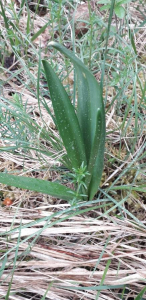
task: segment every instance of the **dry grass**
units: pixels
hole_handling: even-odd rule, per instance
[[[135,124],[135,117],[128,113],[125,123],[126,125],[131,117],[129,129],[122,135],[121,126],[124,118],[117,114],[117,102],[112,103],[115,93],[114,87],[109,86],[107,97],[107,130],[108,136],[106,145],[105,162],[105,168],[101,186],[103,190],[100,201],[95,201],[91,204],[86,204],[74,209],[60,199],[55,199],[46,195],[18,189],[1,185],[1,194],[2,199],[9,197],[14,203],[9,207],[0,206],[0,228],[1,260],[4,265],[4,270],[1,274],[0,283],[0,297],[6,300],[9,284],[11,285],[11,293],[8,299],[18,300],[31,299],[41,299],[49,286],[49,289],[45,299],[60,300],[96,299],[103,300],[119,300],[123,292],[123,300],[133,300],[145,285],[146,279],[146,212],[144,192],[136,191],[114,193],[110,185],[123,185],[134,181],[138,185],[139,181],[144,182],[145,178],[144,170],[136,176],[137,169],[140,164],[145,165],[145,156],[138,162],[136,156],[144,154],[145,130],[137,132],[137,142],[133,152],[125,159],[126,154],[130,147],[129,141],[134,138],[133,131]],[[12,101],[14,93],[21,94],[23,103],[27,103],[28,110],[33,110],[33,118],[42,126],[44,122],[56,132],[53,122],[42,105],[41,110],[43,118],[40,118],[37,98],[34,91],[36,87],[34,83],[29,90],[25,83],[29,81],[29,74],[33,77],[33,82],[37,81],[37,65],[27,74],[23,68],[26,62],[26,57],[23,52],[19,65],[19,71],[22,67],[22,83],[18,85],[15,75],[9,74],[6,68],[0,74],[0,80],[3,84],[1,96]],[[51,167],[54,162],[45,157],[44,170],[39,171],[42,167],[42,161],[38,161],[36,153],[32,150],[30,156],[24,158],[20,155],[4,152],[0,153],[0,171],[7,169],[8,172],[19,171],[21,175],[25,174],[31,176],[52,180],[60,179],[58,172],[52,171]],[[138,54],[141,58],[141,64],[144,65],[145,49],[145,37],[146,31],[144,27],[134,35],[134,40]],[[44,49],[51,38],[49,27],[39,38],[34,41],[33,46],[37,54],[40,39]],[[137,22],[138,26],[143,20],[142,14],[136,9],[137,3],[130,6],[131,20],[131,26]],[[45,17],[35,16],[34,32],[37,32],[49,17],[49,12]],[[26,24],[26,13],[25,9],[20,22],[20,29],[25,32]],[[141,101],[142,93],[138,81],[136,85],[138,105]],[[144,84],[145,81],[143,69],[139,68],[138,74]],[[102,202],[108,195],[109,205],[105,208]],[[133,88],[129,85],[126,92],[130,95]],[[1,31],[6,32],[2,21],[0,27]],[[7,48],[11,52],[10,43],[6,40]],[[4,140],[0,141],[1,146],[5,145]],[[131,167],[127,173],[125,171],[130,165]],[[101,291],[98,295],[98,289],[101,285]],[[109,164],[109,156],[113,161]],[[35,15],[31,11],[31,18]],[[45,57],[50,55],[42,53]],[[0,14],[0,22],[3,18]],[[118,206],[115,206],[114,199]],[[139,119],[137,124],[141,124]],[[36,62],[38,58],[36,54]]]
[[[5,208],[1,209],[1,224],[3,224],[1,231],[7,233],[2,239],[1,242],[3,252],[7,251],[8,255],[6,264],[6,268],[1,278],[2,283],[4,281],[0,288],[1,295],[5,295],[7,291],[7,285],[10,281],[12,276],[14,259],[17,250],[17,261],[12,283],[11,290],[20,293],[21,297],[15,295],[15,299],[24,299],[22,289],[25,288],[25,293],[29,292],[29,295],[44,295],[49,283],[54,282],[48,293],[46,299],[95,299],[97,291],[93,289],[99,286],[107,263],[111,261],[103,285],[122,286],[113,290],[103,290],[99,299],[115,299],[121,292],[123,285],[128,285],[129,289],[129,294],[135,295],[145,286],[146,272],[146,238],[145,221],[141,225],[135,224],[128,220],[126,215],[123,221],[115,217],[111,218],[107,216],[101,221],[96,219],[102,214],[96,210],[92,210],[92,213],[88,213],[83,215],[74,216],[61,222],[60,218],[64,217],[63,212],[65,205],[44,205],[35,210],[20,208],[18,212],[16,205],[9,209]],[[50,222],[46,220],[53,214],[47,209],[56,211],[62,209],[62,216],[53,218]],[[90,288],[88,291],[77,289],[82,286]],[[35,224],[31,226],[28,223],[35,219]],[[37,239],[33,244],[33,239],[39,234]],[[21,240],[18,246],[19,235],[21,235]],[[71,287],[76,287],[76,291],[72,290]],[[17,228],[21,222],[21,229]],[[95,214],[96,218],[89,215]],[[59,220],[59,225],[56,224]]]

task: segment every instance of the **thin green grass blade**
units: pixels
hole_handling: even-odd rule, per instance
[[[18,255],[19,246],[21,234],[21,225],[22,225],[20,222],[19,233],[17,243],[16,248],[13,264],[13,268],[11,278],[9,285],[9,287],[7,293],[5,297],[5,300],[9,300],[11,298],[9,298],[10,296],[11,288],[13,280],[14,273],[16,268],[16,264]]]
[[[105,267],[103,275],[99,286],[103,286],[104,281],[107,273],[110,265],[111,264],[111,260],[110,258],[107,262],[106,267]],[[103,289],[99,290],[96,296],[95,300],[98,300],[100,293],[100,291]]]
[[[0,183],[6,184],[10,186],[14,186],[18,188],[26,189],[34,191],[39,192],[50,195],[54,197],[60,198],[64,200],[72,200],[74,196],[72,194],[73,190],[70,189],[58,183],[52,182],[51,182],[44,180],[26,177],[12,175],[1,172],[0,173]]]
[[[55,115],[57,126],[61,137],[67,152],[70,162],[71,168],[79,168],[83,162],[84,162],[86,166],[86,155],[85,153],[83,140],[78,120],[73,106],[61,82],[48,62],[43,60],[43,64],[45,72],[50,93],[53,107]]]
[[[131,43],[131,44],[136,55],[137,55],[136,45],[135,44],[134,37],[133,33],[131,29],[129,29],[129,36]]]
[[[1,103],[0,104],[0,108],[5,108],[8,113],[14,117],[15,117],[15,124],[18,119],[19,122],[17,130],[20,129],[22,122],[29,131],[29,133],[33,135],[35,133],[37,136],[39,132],[40,134],[40,138],[48,141],[52,147],[52,148],[57,150],[58,151],[62,151],[63,149],[63,147],[61,139],[54,135],[51,130],[47,127],[47,129],[43,128],[40,127],[29,115],[21,105],[21,103],[17,102],[14,103],[9,101],[4,98],[1,99],[7,104]],[[18,136],[16,139],[15,132],[13,137],[13,128],[11,125],[10,127],[6,120],[5,127],[11,132],[11,136],[14,142],[15,138],[17,143],[18,139]],[[6,133],[6,136],[2,135],[6,138],[6,141],[8,139],[8,135]],[[19,136],[19,145],[21,145],[21,139]],[[4,121],[3,123],[3,128],[4,126]]]
[[[128,185],[114,186],[111,188],[114,190],[127,190],[141,192],[145,192],[146,194],[146,184],[142,185],[143,184],[136,186],[134,186],[130,184]]]
[[[18,19],[20,19],[22,12],[23,7],[24,7],[26,1],[24,0],[21,1],[20,9],[18,13]]]
[[[27,18],[27,23],[26,32],[28,37],[30,34],[30,29],[31,31],[30,27],[31,21],[30,15],[30,11],[28,9]],[[26,41],[27,45],[29,45],[28,41]]]
[[[12,280],[11,278],[11,282],[9,284],[8,290],[4,300],[9,300],[10,292],[11,290]]]
[[[67,208],[65,211],[61,211],[53,213],[49,218],[49,216],[41,218],[38,219],[34,221],[30,221],[29,223],[22,225],[21,229],[23,229],[36,225],[36,223],[38,224],[43,221],[47,221],[49,225],[46,225],[50,227],[51,227],[57,224],[62,222],[62,221],[66,220],[70,217],[78,215],[84,214],[91,211],[100,209],[101,207],[103,208],[105,204],[103,203],[107,200],[101,200],[103,204],[101,205],[97,204],[99,203],[99,199],[97,200],[89,201],[80,203],[72,207]],[[18,230],[18,228],[15,228],[11,229],[6,232],[0,233],[0,236],[12,234]],[[57,219],[57,220],[54,221],[53,220],[51,224],[50,221],[54,219],[54,217],[62,215],[64,215],[65,213],[65,217]],[[12,250],[16,248],[16,246],[13,246],[15,247],[9,250],[8,250],[7,254],[9,254]],[[82,208],[89,204],[91,206],[84,208]]]
[[[7,253],[4,257],[3,262],[2,260],[2,264],[0,270],[0,279],[2,275],[5,269],[5,268],[7,261]]]
[[[103,92],[103,86],[105,71],[105,64],[107,56],[108,45],[108,41],[110,33],[110,29],[112,21],[113,13],[114,15],[114,11],[115,1],[117,0],[113,0],[111,1],[110,10],[108,22],[108,25],[106,38],[106,42],[104,52],[104,57],[102,65],[101,83],[101,88]]]
[[[109,236],[103,248],[102,252],[101,252],[99,257],[94,268],[93,273],[92,271],[92,275],[93,277],[94,273],[98,267],[99,264],[101,259],[102,258],[104,253],[105,253],[105,250],[108,244],[111,237],[112,236]]]
[[[123,288],[124,285],[104,285],[96,286],[98,285],[92,286],[65,286],[57,285],[55,286],[61,289],[70,290],[71,290],[92,291],[99,291],[113,289],[118,289]]]
[[[10,42],[10,43],[13,49],[14,44],[15,45],[13,40],[9,35],[10,30],[9,25],[9,20],[6,15],[5,12],[2,2],[1,0],[0,2],[2,13],[1,13],[3,17],[5,25],[8,35]]]
[[[48,292],[53,284],[53,282],[51,282],[48,287],[44,295],[41,299],[41,300],[45,300]]]
[[[31,41],[32,42],[40,35],[43,33],[48,26],[50,22],[50,21],[47,23],[39,30],[32,36]]]

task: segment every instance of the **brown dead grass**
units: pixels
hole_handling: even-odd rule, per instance
[[[74,216],[56,225],[52,226],[53,222],[59,221],[60,217],[56,217],[50,222],[42,221],[32,226],[19,230],[9,233],[9,229],[17,229],[21,222],[22,227],[33,220],[41,220],[39,218],[50,217],[52,213],[47,210],[57,211],[66,207],[66,206],[53,205],[39,206],[39,209],[25,209],[20,207],[18,212],[16,205],[10,208],[1,208],[1,216],[0,221],[2,225],[1,229],[1,233],[8,232],[1,240],[1,250],[8,252],[6,268],[0,280],[5,283],[0,286],[0,292],[3,296],[7,291],[7,283],[10,283],[19,234],[21,234],[21,238],[18,249],[17,265],[14,272],[11,290],[21,294],[24,286],[26,292],[43,296],[49,284],[49,283],[54,282],[45,299],[72,299],[76,295],[76,299],[95,299],[96,291],[72,290],[69,288],[73,286],[80,287],[91,287],[99,286],[107,263],[110,259],[111,262],[103,285],[122,285],[127,284],[135,296],[145,286],[146,272],[146,235],[145,222],[143,222],[143,227],[130,221],[125,217],[124,221],[115,217],[111,218],[106,216],[102,221],[85,215]],[[116,299],[116,295],[122,293],[120,287],[115,291],[102,291],[100,299]],[[36,237],[39,230],[39,236],[34,245],[31,243],[32,239],[30,236]],[[100,216],[99,212],[95,210],[96,217]],[[105,246],[108,238],[109,240],[106,249]],[[15,300],[20,297],[15,296]],[[65,287],[69,287],[67,291]],[[21,299],[25,299],[23,295]]]
[[[8,187],[1,185],[1,190],[4,198],[8,197],[13,200],[13,205],[9,207],[0,207],[1,257],[2,261],[5,253],[8,253],[5,269],[0,279],[0,293],[1,297],[5,298],[13,274],[10,299],[16,300],[33,299],[40,299],[45,293],[50,283],[53,283],[44,299],[61,300],[96,299],[97,291],[93,289],[100,285],[105,269],[107,263],[111,260],[107,274],[104,281],[104,285],[127,285],[128,289],[126,293],[125,299],[135,298],[145,285],[146,277],[146,230],[145,205],[141,202],[141,212],[140,223],[129,220],[129,216],[124,212],[124,219],[121,219],[117,216],[106,216],[102,217],[102,210],[94,209],[90,212],[68,218],[63,211],[70,206],[61,201],[45,195]],[[39,170],[41,164],[35,161],[36,157],[34,152],[32,152],[32,159],[26,159],[25,162],[19,157],[14,156],[13,154],[1,153],[0,158],[1,163],[0,168],[1,171],[5,169],[12,171],[21,170],[21,175],[26,174],[30,175],[34,168]],[[37,121],[41,124],[41,120],[37,115],[38,111],[37,100],[31,92],[26,89],[24,85],[18,86],[14,80],[9,80],[7,73],[0,73],[0,80],[8,83],[3,89],[4,97],[10,100],[12,99],[10,92],[21,93],[23,101],[28,103],[33,109]],[[132,157],[126,162],[122,161],[122,157],[118,159],[121,163],[117,169],[112,169],[111,173],[106,174],[102,181],[103,186],[109,185],[115,176],[134,158]],[[102,290],[98,300],[116,300],[122,294],[122,288]],[[145,36],[146,30],[144,29],[134,36],[138,54],[143,57],[144,53]],[[109,131],[119,125],[114,118],[115,112],[115,108],[113,105],[107,115],[107,128]],[[35,40],[34,45],[36,48],[41,43],[44,48],[51,36],[47,30],[41,35],[40,39]],[[117,128],[116,134],[111,134],[109,139],[112,146],[113,156],[116,156],[116,146],[119,141],[119,132]],[[36,16],[35,23],[35,33],[42,26],[49,16],[49,14],[43,17]],[[138,26],[142,20],[142,16],[138,14],[133,4],[131,8],[132,16],[132,22],[138,22]],[[42,116],[46,123],[50,124],[52,120],[48,118],[48,115],[42,106]],[[48,170],[43,172],[38,173],[38,177],[48,178],[52,173]],[[25,11],[21,23],[21,30],[25,28],[26,24]],[[62,212],[61,216],[54,217],[51,221],[47,221],[53,213]],[[109,104],[113,96],[113,92],[110,88],[108,98]],[[18,249],[17,258],[14,274],[13,272],[14,259]],[[128,147],[126,139],[123,139],[124,148]],[[32,71],[37,80],[37,69]],[[141,140],[137,152],[143,145],[143,140]],[[4,24],[1,22],[0,28],[4,30]],[[34,220],[34,225],[27,225]],[[91,289],[79,289],[82,287],[86,287]],[[33,242],[39,232],[38,238]],[[140,199],[141,194],[136,197]],[[22,228],[17,230],[21,224]],[[139,91],[139,98],[142,96]],[[64,217],[67,220],[60,220]],[[23,170],[23,165],[25,168],[25,173]],[[76,286],[76,290],[71,289]],[[51,165],[49,161],[47,165]]]

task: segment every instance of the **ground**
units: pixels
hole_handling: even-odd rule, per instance
[[[113,14],[111,21],[106,57],[103,95],[106,114],[105,164],[99,191],[92,201],[77,202],[73,207],[66,201],[48,195],[1,184],[0,229],[1,256],[0,283],[0,294],[2,299],[52,299],[56,300],[99,299],[111,300],[116,299],[131,300],[146,299],[145,293],[137,298],[139,293],[145,288],[146,274],[146,202],[145,193],[146,189],[145,170],[146,157],[145,150],[145,135],[146,131],[145,122],[145,92],[146,88],[145,79],[145,39],[146,35],[144,1],[123,2],[122,6],[125,10],[125,16],[121,18]],[[68,176],[68,172],[57,159],[65,152],[54,151],[54,157],[50,159],[48,153],[51,148],[46,138],[41,136],[43,129],[50,131],[58,138],[58,132],[53,119],[53,110],[41,62],[44,58],[49,61],[65,86],[72,100],[74,81],[74,74],[72,64],[56,51],[48,47],[48,42],[52,40],[57,41],[75,53],[93,73],[98,82],[101,78],[103,58],[105,53],[109,13],[109,9],[102,10],[103,4],[96,1],[40,1],[37,6],[32,3],[2,0],[4,11],[0,7],[0,59],[1,63],[0,76],[0,121],[1,125],[0,138],[0,171],[58,182],[70,187],[73,185]],[[36,124],[36,130],[32,125],[32,119]]]

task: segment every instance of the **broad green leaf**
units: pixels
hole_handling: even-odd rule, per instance
[[[104,145],[105,141],[104,132],[104,124],[102,123],[101,137],[100,144],[99,146],[97,155],[94,167],[92,171],[92,176],[89,188],[89,199],[93,199],[94,196],[97,191],[97,187],[99,187],[103,170],[104,164]],[[103,121],[104,123],[104,120]]]
[[[2,183],[10,186],[14,186],[18,188],[26,189],[38,192],[44,193],[50,195],[54,197],[60,198],[64,200],[72,200],[74,196],[72,194],[73,190],[70,189],[58,183],[46,181],[46,180],[37,179],[28,177],[18,176],[8,174],[1,172],[0,173],[0,183]]]
[[[132,1],[133,0],[117,0],[116,3],[118,5],[126,4]]]
[[[50,93],[53,107],[55,115],[57,126],[61,137],[65,147],[71,164],[71,168],[79,168],[83,161],[86,166],[86,157],[84,144],[79,124],[74,108],[61,82],[48,62],[44,61],[43,60],[43,64],[45,72]]]
[[[110,4],[110,0],[99,0],[98,3],[99,4]]]
[[[87,163],[89,161],[92,144],[91,135],[90,133],[91,129],[91,114],[89,98],[90,97],[89,90],[88,81],[85,74],[76,66],[77,83],[78,97],[77,110],[77,114],[80,125],[81,130],[84,142],[86,155],[87,159]]]
[[[97,114],[96,121],[97,119],[96,125],[96,129],[94,137],[94,141],[93,141],[91,150],[89,162],[88,167],[88,169],[87,169],[90,175],[88,176],[85,182],[87,187],[89,186],[92,176],[92,171],[94,168],[95,163],[97,158],[100,145],[102,126],[102,120],[100,108],[97,112]],[[97,185],[93,193],[93,191],[92,190],[93,197],[97,190]],[[98,179],[98,175],[97,173],[97,177]],[[90,195],[89,198],[91,199]],[[91,194],[91,191],[90,192]]]
[[[117,16],[118,17],[122,19],[124,18],[125,14],[125,10],[122,6],[116,5],[114,9],[114,11]]]
[[[100,11],[106,10],[110,9],[111,5],[107,4],[108,5],[105,5],[101,7],[100,6]]]
[[[87,178],[86,184],[88,192],[89,199],[93,198],[98,189],[102,174],[103,166],[104,153],[105,133],[105,120],[104,111],[101,92],[99,86],[94,77],[90,77],[90,72],[84,75],[84,73],[80,74],[80,69],[77,70],[78,84],[78,116],[81,127],[82,132],[86,149],[87,161],[87,168],[90,174]],[[91,179],[91,183],[89,183],[89,178]]]
[[[142,298],[142,297],[146,291],[146,287],[145,286],[137,296],[135,299],[136,300],[144,300],[144,298]]]
[[[73,52],[70,51],[61,45],[54,42],[50,42],[48,46],[52,46],[61,52],[70,59],[73,64],[75,68],[77,79],[77,90],[78,94],[77,111],[77,115],[81,129],[82,137],[84,141],[86,157],[87,157],[87,167],[88,169],[89,160],[92,161],[91,154],[91,149],[93,149],[93,145],[95,142],[95,136],[97,128],[97,111],[100,110],[102,121],[102,132],[100,141],[99,150],[96,154],[96,158],[94,157],[95,164],[92,170],[92,179],[90,184],[90,188],[92,196],[94,196],[93,193],[95,194],[98,189],[99,183],[102,175],[104,155],[105,133],[105,117],[104,106],[102,96],[102,91],[100,86],[93,75],[83,63],[75,56]],[[93,191],[92,186],[94,186]]]

